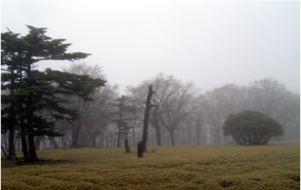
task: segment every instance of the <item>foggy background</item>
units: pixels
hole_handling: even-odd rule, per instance
[[[1,32],[7,32],[7,28],[13,32],[24,36],[29,33],[26,25],[48,28],[46,35],[54,39],[65,38],[67,43],[72,43],[68,52],[83,52],[93,54],[86,59],[71,63],[67,61],[42,61],[38,63],[38,69],[43,70],[48,67],[78,74],[87,74],[94,78],[102,78],[108,81],[105,88],[97,88],[91,96],[95,101],[87,102],[76,96],[69,98],[70,104],[64,105],[69,109],[78,111],[81,119],[69,125],[65,121],[52,119],[47,111],[43,112],[45,118],[51,118],[55,123],[56,129],[62,133],[63,137],[35,136],[35,145],[37,150],[50,148],[69,147],[75,144],[88,147],[121,147],[126,138],[131,146],[135,146],[142,137],[142,130],[146,95],[149,84],[153,84],[155,94],[151,103],[159,105],[151,109],[148,146],[185,145],[216,145],[233,143],[233,138],[223,135],[223,125],[227,115],[244,110],[252,110],[261,112],[274,119],[283,126],[284,136],[275,138],[271,140],[300,140],[300,1],[269,1],[265,2],[259,1],[248,2],[240,1],[231,2],[227,1],[212,2],[206,1],[1,1]],[[122,104],[135,108],[137,112],[126,112],[121,110]],[[7,151],[8,134],[2,134],[1,141]],[[21,150],[21,142],[19,138],[15,140],[17,151]],[[124,126],[118,125],[119,121],[126,121]],[[117,115],[124,115],[118,121]],[[78,131],[79,136],[73,135]]]
[[[231,83],[239,85],[247,85],[253,81],[268,78],[273,78],[284,84],[291,91],[300,92],[300,2],[296,1],[285,2],[275,1],[262,2],[258,1],[249,2],[239,1],[232,2],[226,1],[213,2],[205,1],[1,1],[1,32],[6,32],[8,27],[11,31],[25,35],[29,32],[25,25],[48,28],[47,35],[53,38],[64,38],[72,44],[68,50],[70,52],[84,52],[93,54],[82,61],[88,64],[101,66],[109,83],[119,85],[119,92],[124,93],[125,87],[130,85],[135,86],[161,72],[186,82],[192,81],[197,88],[201,88],[203,92]],[[47,67],[61,70],[61,66],[70,66],[69,61],[45,61],[39,63],[39,69],[43,70]]]

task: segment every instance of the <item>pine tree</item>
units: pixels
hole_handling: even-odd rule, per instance
[[[127,121],[133,120],[136,119],[132,117],[128,117],[129,115],[129,113],[134,113],[136,112],[136,108],[129,103],[135,99],[126,96],[122,96],[115,99],[116,103],[111,105],[117,108],[116,112],[111,113],[111,115],[115,116],[117,118],[112,120],[116,123],[118,130],[116,133],[118,135],[117,142],[117,147],[120,147],[121,141],[121,135],[130,133],[129,132],[129,129],[132,128],[128,123]]]
[[[35,64],[40,61],[47,60],[68,60],[72,61],[87,57],[89,54],[79,52],[73,53],[66,53],[67,49],[70,44],[64,43],[65,39],[53,39],[45,35],[47,28],[37,28],[28,25],[29,30],[29,34],[23,37],[10,31],[1,34],[1,59],[3,72],[1,73],[2,85],[2,90],[9,90],[9,94],[2,94],[2,127],[6,130],[14,132],[15,129],[19,130],[22,141],[22,147],[25,161],[35,161],[39,160],[36,154],[34,139],[35,135],[43,135],[54,136],[61,135],[55,130],[54,122],[45,117],[45,112],[48,112],[53,119],[63,119],[72,122],[79,118],[76,111],[65,108],[64,104],[68,103],[67,97],[71,95],[76,95],[82,98],[86,101],[93,101],[89,96],[96,87],[103,86],[105,81],[101,79],[94,79],[86,75],[78,75],[65,72],[55,71],[48,69],[43,72],[34,69]],[[13,144],[9,144],[9,150],[14,149]],[[26,135],[28,140],[29,145],[28,147],[25,139]],[[13,138],[8,141],[13,141]]]

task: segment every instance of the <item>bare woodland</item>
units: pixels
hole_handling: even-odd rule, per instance
[[[85,101],[75,96],[71,98],[69,106],[79,112],[79,119],[71,125],[63,120],[55,121],[57,130],[64,135],[59,137],[35,136],[35,145],[37,150],[55,148],[84,147],[111,147],[124,146],[124,142],[128,141],[129,146],[135,146],[142,138],[143,124],[145,105],[149,84],[155,92],[152,98],[152,104],[156,105],[150,111],[147,146],[201,145],[216,145],[233,143],[232,139],[223,135],[222,127],[227,115],[244,110],[252,110],[261,112],[273,118],[283,126],[284,136],[275,138],[274,140],[300,140],[300,94],[288,91],[285,86],[276,80],[269,78],[251,82],[248,86],[239,86],[235,84],[230,84],[205,92],[197,88],[191,83],[184,83],[179,79],[161,73],[150,79],[142,82],[137,86],[128,86],[124,95],[118,95],[118,86],[108,84],[95,90],[92,96],[93,102]],[[69,67],[62,70],[73,73],[89,75],[94,78],[105,78],[101,67],[88,65],[84,63],[74,63]],[[8,134],[2,134],[2,144],[4,149],[8,151]],[[21,139],[16,137],[15,142],[16,152],[21,150]],[[121,103],[117,101],[122,97],[129,97]],[[15,137],[19,136],[16,131]]]

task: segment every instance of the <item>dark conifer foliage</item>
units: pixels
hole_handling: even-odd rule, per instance
[[[14,156],[14,130],[18,130],[22,139],[22,147],[25,161],[35,161],[39,160],[36,154],[34,141],[34,137],[40,135],[57,136],[61,134],[56,131],[53,120],[65,119],[70,122],[75,121],[78,117],[77,112],[67,108],[63,105],[69,102],[67,97],[71,95],[76,95],[82,98],[86,101],[93,101],[89,96],[93,92],[96,87],[103,86],[105,81],[101,79],[94,79],[86,75],[79,75],[66,72],[55,71],[48,69],[43,72],[34,69],[35,64],[40,61],[47,60],[68,60],[73,61],[87,57],[89,54],[80,52],[72,53],[66,53],[67,49],[71,44],[63,43],[65,39],[52,39],[46,35],[46,28],[38,28],[28,25],[29,33],[25,36],[21,36],[10,31],[1,34],[1,64],[2,62],[1,85],[2,89],[8,93],[1,93],[2,112],[1,123],[3,132],[9,131],[9,157]],[[45,112],[49,112],[51,118],[45,117]],[[28,141],[29,146],[27,145],[26,136]]]

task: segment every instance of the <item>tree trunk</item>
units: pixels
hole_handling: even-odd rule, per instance
[[[15,153],[14,140],[14,129],[12,125],[9,129],[9,154],[8,158],[11,159],[13,159],[15,157]]]
[[[3,140],[4,148],[6,150],[8,150],[8,146],[7,137],[7,132],[6,134],[2,134],[2,136],[1,140]]]
[[[161,132],[159,127],[157,128],[155,128],[156,134],[157,145],[160,146],[162,146],[161,137]]]
[[[143,157],[143,154],[146,150],[148,135],[148,125],[150,112],[151,106],[152,108],[151,102],[151,98],[154,91],[152,91],[152,85],[150,85],[149,88],[146,104],[145,111],[143,127],[143,134],[142,141],[139,142],[138,145],[137,149],[138,157],[141,158]]]
[[[126,150],[125,153],[131,153],[131,152],[130,148],[128,144],[128,140],[126,137],[124,141],[124,142]]]
[[[121,147],[120,146],[121,132],[121,128],[119,126],[119,129],[117,141],[117,147]]]
[[[174,130],[173,132],[173,130],[169,130],[171,141],[171,145],[174,146],[175,146]]]
[[[107,136],[105,138],[107,146],[108,149],[110,146],[109,140]]]
[[[76,126],[75,124],[75,131],[74,138],[72,143],[72,147],[77,147],[78,145],[79,134],[81,126],[81,118],[79,117],[77,124]]]
[[[1,147],[3,154],[4,152],[5,158],[8,158],[8,156],[2,144]]]
[[[31,116],[28,119],[27,127],[28,129],[28,135],[29,151],[29,155],[30,161],[37,161],[39,160],[36,153],[34,137],[34,130],[32,124],[33,126],[33,122]]]
[[[63,139],[65,139],[64,142],[64,146],[66,149],[68,144],[70,146],[72,143],[69,137],[68,133],[65,132],[64,138],[65,137],[67,137]]]
[[[22,146],[22,150],[24,158],[24,161],[27,162],[29,161],[28,147],[27,146],[26,138],[23,134],[21,138]],[[21,129],[22,131],[22,128]]]
[[[98,133],[94,132],[92,134],[92,147],[96,147],[97,138],[97,134]]]
[[[144,142],[142,141],[140,141],[137,145],[137,150],[138,158],[143,158],[143,155],[145,149],[146,151],[146,147]]]
[[[159,125],[158,112],[158,106],[156,106],[154,111],[153,114],[154,112],[153,117],[154,115],[153,120],[153,127],[155,128],[156,132],[156,137],[157,145],[160,146],[162,145],[161,138],[161,133]]]
[[[9,150],[9,154],[8,158],[10,159],[15,158],[15,152],[14,139],[15,117],[10,114],[7,116],[10,118],[9,127]],[[13,78],[11,78],[11,85],[10,94],[14,94],[14,91],[15,87],[14,82],[15,82]],[[10,109],[14,110],[14,104],[12,100],[10,103]],[[11,75],[14,75],[14,69],[11,70]]]
[[[26,127],[23,121],[21,121],[21,134],[22,150],[24,158],[24,161],[27,162],[30,160],[29,156],[27,143],[25,133],[26,135]],[[22,107],[21,103],[20,106],[21,107]]]
[[[21,147],[21,139],[19,139],[17,140],[18,144],[17,142],[18,146],[18,147],[17,151],[21,151],[22,150]]]
[[[42,140],[44,137],[45,136],[38,136],[35,141],[36,150],[40,150],[40,144]]]
[[[50,141],[53,146],[53,148],[56,148],[54,149],[59,148],[59,146],[55,140],[55,137],[48,137]]]
[[[200,119],[197,119],[196,132],[196,137],[198,147],[200,144],[200,134],[199,136],[200,128]]]
[[[29,148],[30,161],[37,161],[39,160],[36,153],[34,140],[34,136],[33,134],[29,134],[28,136]]]
[[[136,143],[136,136],[135,127],[133,127],[132,130],[132,145],[135,145]]]

